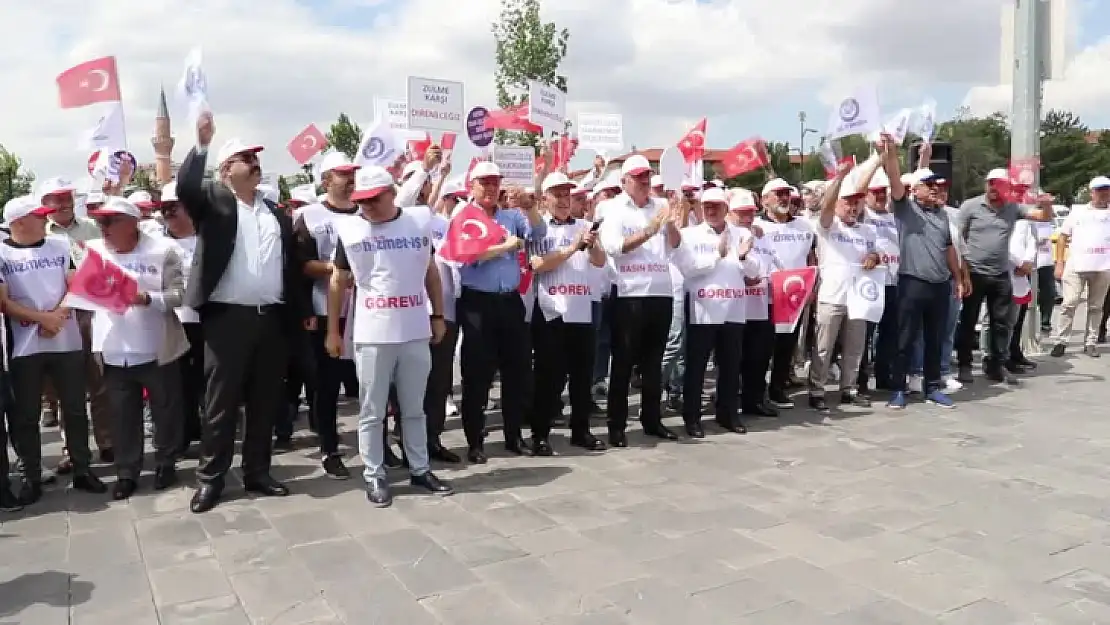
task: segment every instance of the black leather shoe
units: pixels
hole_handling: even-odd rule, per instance
[[[222,492],[222,485],[210,483],[201,483],[190,501],[190,509],[192,513],[199,514],[204,513],[215,507],[219,500]]]
[[[533,439],[532,444],[532,455],[538,457],[551,457],[554,453],[550,442],[545,437],[540,439]]]
[[[524,455],[530,451],[530,447],[524,439],[520,437],[507,439],[505,443],[505,450],[517,455]]]
[[[578,434],[572,434],[570,441],[571,445],[591,451],[601,451],[606,449],[605,443],[589,432]]]
[[[154,488],[159,491],[164,490],[176,484],[178,480],[175,467],[171,466],[161,467],[156,469],[154,477]]]
[[[646,435],[666,440],[677,440],[678,436],[664,425],[658,425],[648,428],[644,428],[644,432]]]
[[[746,415],[757,417],[779,417],[779,412],[775,407],[761,403],[743,409],[742,413]]]
[[[622,431],[610,431],[609,436],[609,446],[616,448],[626,448],[628,445],[626,432]]]
[[[41,482],[24,481],[21,485],[17,498],[19,502],[22,506],[28,506],[33,504],[40,500],[43,493]]]
[[[701,439],[705,437],[705,433],[703,428],[700,423],[695,423],[691,424],[685,424],[684,428],[687,434],[692,438]]]
[[[411,486],[426,490],[433,494],[441,496],[447,496],[454,493],[453,488],[447,483],[442,481],[430,471],[418,476],[411,476],[410,481]]]
[[[268,475],[263,475],[258,478],[244,482],[244,487],[247,492],[254,492],[265,496],[278,497],[288,496],[290,493],[288,487],[274,479]]]
[[[74,489],[94,494],[102,494],[107,492],[107,487],[95,474],[90,471],[75,474],[72,480],[72,486]]]
[[[115,459],[114,451],[111,447],[104,448],[99,451],[99,456],[101,463],[108,464],[113,464]]]
[[[743,422],[735,418],[730,420],[722,419],[718,419],[715,421],[717,425],[727,431],[739,434],[747,434],[747,429]]]
[[[456,454],[445,447],[441,444],[434,444],[429,446],[429,455],[430,459],[451,464],[458,464],[462,461],[459,455]]]
[[[0,484],[0,512],[16,512],[22,510],[23,506],[18,499],[9,489],[7,482],[2,483],[4,484]]]
[[[135,480],[127,478],[120,478],[114,483],[112,490],[112,499],[118,501],[128,499],[137,489],[137,484]]]
[[[392,503],[392,497],[389,486],[385,479],[381,478],[375,478],[366,484],[366,496],[368,500],[373,506],[381,508],[389,507]]]
[[[1023,355],[1013,359],[1013,361],[1029,370],[1035,370],[1037,367],[1037,363],[1028,359]]]
[[[468,450],[467,457],[468,462],[472,464],[484,464],[489,460],[481,447],[473,447]]]

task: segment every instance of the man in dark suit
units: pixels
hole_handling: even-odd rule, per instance
[[[204,181],[207,155],[215,129],[211,114],[202,114],[197,124],[197,146],[186,157],[177,176],[178,197],[195,223],[198,238],[184,304],[199,312],[204,342],[205,407],[202,428],[202,459],[197,471],[199,486],[189,505],[194,514],[208,511],[218,503],[232,459],[240,405],[246,403],[242,453],[243,482],[246,490],[269,496],[286,496],[288,488],[270,476],[272,422],[280,407],[287,360],[297,349],[302,330],[316,323],[300,285],[303,262],[297,258],[290,219],[256,190],[262,175],[257,155],[263,147],[244,144],[236,138],[226,141],[217,154],[217,181]]]

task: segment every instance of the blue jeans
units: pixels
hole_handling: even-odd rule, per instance
[[[670,395],[681,395],[685,374],[685,342],[686,338],[685,325],[685,297],[675,297],[673,300],[672,319],[662,361],[662,375],[664,388]]]
[[[941,344],[941,376],[948,376],[951,372],[951,363],[956,331],[962,306],[961,300],[956,298],[954,282],[950,282],[951,302],[946,320],[944,337]],[[923,338],[919,335],[915,342],[909,371],[911,375],[923,375]]]

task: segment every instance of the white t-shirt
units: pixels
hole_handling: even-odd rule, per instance
[[[848,226],[842,223],[839,218],[835,218],[827,231],[817,224],[817,253],[820,282],[817,296],[818,302],[836,305],[847,305],[848,292],[854,279],[861,271],[864,258],[868,253],[875,251],[877,235],[874,226],[866,223],[858,223],[854,226]]]
[[[304,207],[299,217],[308,233],[316,244],[317,258],[325,261],[331,258],[334,253],[337,238],[334,226],[335,219],[350,216],[352,212],[339,212],[330,209],[321,202]],[[330,280],[326,278],[318,278],[313,281],[312,290],[312,305],[315,314],[319,316],[327,316],[327,297]]]
[[[762,229],[763,235],[758,241],[767,252],[767,256],[771,263],[770,271],[800,269],[807,265],[808,256],[815,242],[816,232],[816,223],[808,219],[795,218],[782,223],[758,217],[753,224]]]
[[[101,353],[105,364],[121,367],[145,364],[156,360],[166,334],[165,314],[153,300],[151,306],[131,306],[122,315],[98,310],[92,314],[92,352]],[[176,251],[178,247],[173,240],[163,237],[141,236],[138,246],[130,253],[118,253],[109,249],[102,238],[88,242],[87,246],[137,279],[140,292],[160,293],[163,289],[166,255]]]
[[[900,261],[900,250],[897,218],[890,212],[877,212],[869,208],[866,211],[865,222],[875,227],[877,237],[876,242],[876,251],[880,256],[881,261],[886,270],[886,286],[893,286],[897,284]]]
[[[431,338],[425,279],[432,252],[431,228],[428,223],[402,211],[395,219],[381,223],[372,223],[360,215],[344,217],[333,222],[338,236],[334,261],[340,269],[349,268],[353,275],[356,288],[353,300],[354,318],[352,337],[354,344],[395,344]]]
[[[49,311],[58,308],[67,290],[67,274],[71,264],[70,241],[67,237],[50,235],[43,240],[42,244],[30,247],[18,246],[6,238],[0,244],[0,275],[7,287],[11,300],[28,308],[39,311]],[[7,319],[11,327],[12,341],[10,348],[10,357],[15,358],[41,353],[61,353],[82,350],[82,341],[75,316],[71,316],[58,334],[49,338],[39,335],[39,325],[31,322],[18,320],[8,314]]]
[[[685,281],[685,291],[690,296],[690,314],[689,323],[701,325],[717,325],[727,323],[742,323],[746,322],[745,277],[759,277],[761,269],[759,261],[754,258],[739,259],[737,250],[742,243],[753,236],[746,228],[726,225],[723,233],[718,233],[706,224],[686,227],[682,231],[682,244],[673,256],[675,266],[681,271]],[[729,240],[727,256],[721,257],[719,248],[721,237],[726,231]]]
[[[1089,206],[1081,210],[1071,212],[1065,219],[1059,231],[1069,238],[1065,271],[1071,272],[1110,271],[1110,209],[1097,209]]]
[[[182,270],[187,288],[189,278],[197,241],[196,234],[178,239],[166,236],[167,239],[175,244],[182,263]],[[184,306],[174,309],[181,323],[199,323],[200,319],[198,314],[194,309]]]
[[[438,254],[434,254],[433,258],[440,275],[442,290],[443,314],[445,319],[452,322],[456,322],[456,300],[459,295],[458,288],[459,281],[458,268],[455,264],[445,260]],[[441,214],[429,214],[429,224],[432,234],[433,245],[437,249],[441,246],[449,224],[449,220]],[[432,311],[430,300],[428,306],[429,315]]]
[[[674,297],[670,266],[670,257],[673,252],[666,239],[666,227],[662,229],[636,249],[626,253],[622,249],[625,239],[645,229],[658,211],[666,206],[666,200],[651,198],[645,208],[637,207],[627,194],[623,193],[598,205],[598,212],[605,216],[598,234],[603,248],[612,259],[616,270],[615,282],[618,297]]]
[[[1036,264],[1037,268],[1054,266],[1053,245],[1051,238],[1056,229],[1052,222],[1033,222],[1034,231],[1037,241],[1037,255]]]
[[[592,305],[598,272],[590,263],[588,251],[577,251],[553,270],[535,274],[534,279],[539,307],[546,320],[552,320],[560,316],[565,323],[587,324],[592,322]],[[543,217],[548,221],[546,236],[539,246],[544,255],[559,249],[571,246],[582,231],[591,227],[589,221],[578,219],[568,224],[554,222],[548,214]]]

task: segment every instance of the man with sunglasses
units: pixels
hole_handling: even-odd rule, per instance
[[[199,312],[204,335],[206,391],[204,405],[202,459],[197,471],[199,486],[189,505],[194,514],[206,512],[218,503],[232,459],[241,403],[246,403],[242,452],[245,490],[268,496],[288,496],[288,488],[270,476],[272,425],[283,399],[281,392],[290,350],[298,347],[304,330],[314,331],[316,320],[302,290],[303,265],[293,240],[293,227],[289,218],[257,190],[262,173],[258,157],[263,148],[233,139],[226,141],[217,154],[217,180],[205,181],[206,160],[215,129],[211,113],[204,113],[197,120],[197,147],[188,154],[178,174],[177,193],[197,228],[200,245],[187,289],[185,303]]]

